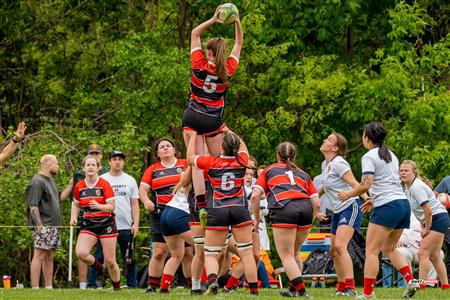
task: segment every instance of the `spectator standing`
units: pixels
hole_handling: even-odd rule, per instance
[[[111,183],[115,196],[115,218],[118,235],[117,241],[118,241],[124,263],[123,272],[126,277],[128,288],[137,288],[137,280],[136,265],[133,258],[127,262],[126,257],[127,250],[137,235],[139,226],[139,193],[137,183],[134,178],[123,171],[126,157],[123,152],[115,150],[109,156],[109,163],[110,171],[100,177]]]
[[[32,232],[34,252],[30,268],[31,287],[34,289],[39,289],[40,275],[42,270],[46,289],[52,289],[53,263],[55,250],[61,246],[60,234],[57,226],[61,225],[60,199],[63,200],[68,197],[71,189],[70,185],[60,195],[56,184],[54,178],[57,174],[59,167],[57,158],[53,155],[47,154],[40,159],[40,170],[38,174],[34,175],[30,183],[27,187],[26,192],[28,207],[28,213],[29,225],[33,226]]]

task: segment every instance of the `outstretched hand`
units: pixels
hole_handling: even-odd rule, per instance
[[[221,5],[219,5],[216,9],[216,10],[212,18],[210,19],[216,23],[224,23],[222,22],[224,21],[219,18]]]

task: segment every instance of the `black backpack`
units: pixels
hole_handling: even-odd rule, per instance
[[[308,275],[317,274],[331,274],[335,273],[333,260],[329,252],[325,250],[321,249],[316,249],[311,253],[303,264],[303,274],[310,274]]]

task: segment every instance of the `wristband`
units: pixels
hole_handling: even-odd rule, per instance
[[[12,139],[13,142],[16,143],[20,143],[23,139],[24,138],[20,138],[16,136],[18,135],[14,135],[14,137]]]

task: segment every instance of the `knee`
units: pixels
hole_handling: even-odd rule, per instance
[[[84,260],[88,257],[90,253],[85,249],[76,249],[76,254],[79,259]]]
[[[439,261],[443,259],[441,258],[440,253],[431,253],[430,255],[430,259],[433,263]]]
[[[161,261],[165,260],[166,256],[167,256],[167,252],[163,250],[156,250],[152,255],[152,260]]]
[[[344,254],[346,250],[347,252],[347,247],[341,244],[335,244],[335,245],[332,250],[332,254],[330,254],[334,257],[337,257],[343,255],[343,252]]]
[[[108,268],[109,269],[115,265],[116,263],[115,257],[109,256],[105,256],[104,263]]]
[[[425,250],[421,249],[420,249],[418,253],[419,259],[421,260],[429,258],[431,259],[431,256],[429,252]]]

